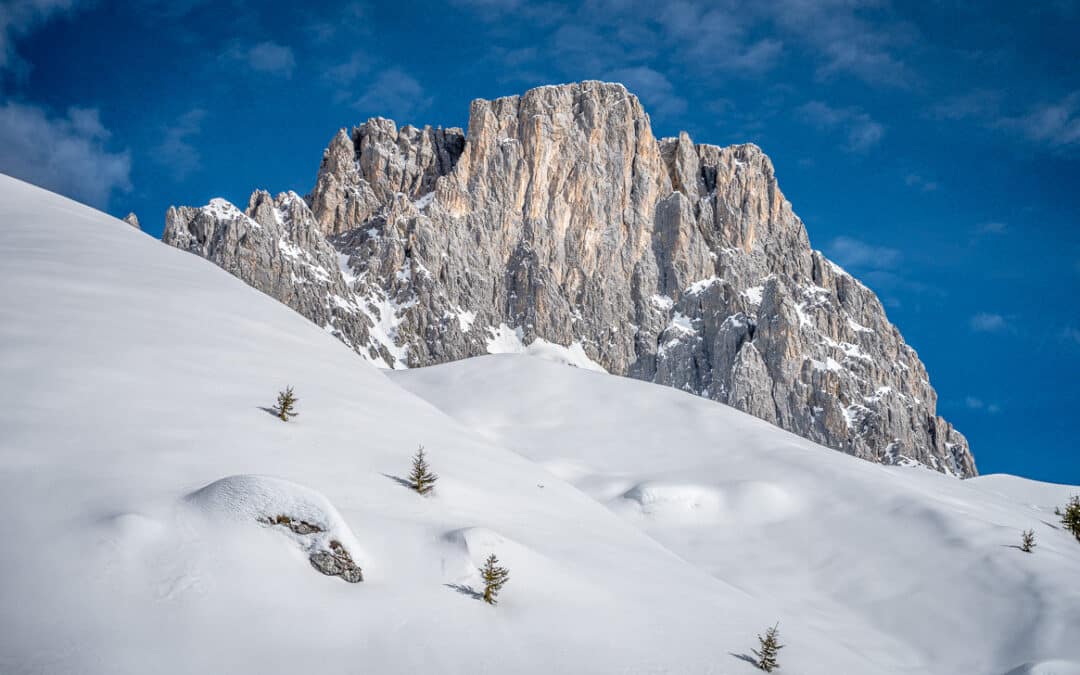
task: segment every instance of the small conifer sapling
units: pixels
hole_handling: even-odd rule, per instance
[[[413,459],[413,466],[409,478],[409,484],[415,491],[422,495],[426,495],[432,491],[438,478],[437,474],[431,472],[427,463],[424,449],[421,445]]]
[[[1034,548],[1036,545],[1034,531],[1032,530],[1025,530],[1022,535],[1022,541],[1021,550],[1027,553],[1032,553]]]
[[[1075,536],[1078,542],[1080,539],[1080,496],[1073,496],[1063,511],[1057,508],[1054,512],[1061,516],[1063,526]]]
[[[295,411],[295,407],[298,400],[294,395],[292,386],[288,386],[284,391],[279,392],[275,411],[278,417],[283,421],[288,421],[289,419],[298,415]]]
[[[761,670],[770,673],[779,668],[777,657],[779,650],[784,647],[779,642],[778,623],[772,627],[768,629],[764,637],[759,635],[760,650],[752,650],[757,659],[756,666]]]
[[[505,584],[509,579],[509,570],[498,565],[498,560],[495,554],[491,554],[487,559],[484,566],[480,570],[484,583],[483,600],[489,604],[493,605],[497,604],[497,595]]]

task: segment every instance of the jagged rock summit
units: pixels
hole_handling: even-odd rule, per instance
[[[887,317],[875,294],[811,247],[804,226],[780,191],[770,159],[753,144],[722,147],[693,143],[687,134],[656,140],[641,102],[618,83],[586,82],[536,88],[522,95],[472,102],[468,129],[403,126],[379,117],[334,136],[324,154],[311,195],[254,193],[243,212],[221,199],[200,208],[170,208],[163,241],[207,258],[330,331],[366,359],[388,368],[423,366],[493,352],[543,348],[563,352],[568,360],[681,389],[726,403],[806,438],[866,459],[891,464],[917,463],[964,478],[977,473],[965,438],[936,413],[936,395],[922,363]]]

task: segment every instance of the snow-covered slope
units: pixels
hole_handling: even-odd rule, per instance
[[[0,673],[298,673],[708,672],[749,667],[728,654],[749,649],[755,633],[780,615],[780,609],[699,571],[552,474],[460,425],[395,384],[298,314],[195,256],[172,249],[98,212],[6,177],[0,177],[0,259],[6,286],[0,300],[0,576]],[[254,521],[256,511],[296,508],[338,530],[337,512],[351,530],[365,582],[353,585],[315,573],[291,537]],[[845,671],[882,672],[859,653],[834,644],[826,630],[790,623],[789,653],[823,674],[839,663]],[[479,580],[474,568],[492,551],[511,569],[511,579],[496,609],[469,595]],[[398,484],[421,442],[441,478],[435,496],[422,498]],[[268,474],[305,486],[316,494],[273,481],[247,481],[257,494],[192,493],[233,474]],[[300,416],[286,425],[265,411],[286,384],[296,387]]]
[[[668,389],[521,356],[485,357],[390,380],[309,321],[203,260],[163,245],[109,216],[0,175],[0,383],[0,673],[748,673],[755,633],[780,620],[786,673],[957,673],[1049,672],[1027,662],[1080,658],[1066,636],[1075,630],[1080,546],[1039,521],[1067,489],[1044,493],[1025,482],[960,482],[921,471],[890,470],[833,453],[714,403]],[[313,571],[307,556],[333,538],[363,569],[364,583],[351,584]],[[478,564],[492,551],[510,568],[511,578],[496,608],[475,600]],[[434,495],[423,499],[399,483],[421,442],[441,479]],[[286,425],[267,412],[277,391],[291,384],[298,394],[300,416]],[[1040,548],[1030,557],[1009,548],[1021,527],[1036,527]],[[307,536],[259,520],[286,514],[323,530]]]
[[[393,378],[491,440],[533,460],[573,484],[693,564],[769,604],[783,606],[782,626],[791,616],[828,629],[836,641],[862,652],[889,671],[1002,674],[1021,664],[1053,657],[1080,658],[1080,543],[1059,528],[1052,510],[1080,488],[1045,484],[1009,476],[989,476],[962,481],[923,469],[871,465],[834,453],[735,410],[683,393],[527,358],[499,356],[393,374]],[[1018,550],[1022,529],[1035,529],[1038,547],[1032,556]]]

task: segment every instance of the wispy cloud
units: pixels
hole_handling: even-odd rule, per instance
[[[354,51],[347,60],[330,67],[324,72],[323,77],[332,84],[344,87],[350,85],[362,74],[369,72],[372,66],[371,60],[365,51]]]
[[[911,173],[905,176],[904,182],[907,186],[923,192],[930,192],[938,190],[939,184],[935,181],[928,179],[921,175],[916,173]]]
[[[26,34],[54,15],[73,10],[79,3],[75,0],[7,0],[0,4],[0,73],[12,69],[20,70],[26,68],[14,50],[14,41]]]
[[[374,115],[391,115],[400,123],[407,122],[411,116],[429,107],[433,100],[417,80],[397,67],[379,73],[352,105],[363,114]]]
[[[998,221],[983,222],[976,226],[975,230],[977,234],[988,235],[1003,235],[1008,231],[1008,227],[1006,223]]]
[[[1000,132],[1033,146],[1060,153],[1073,152],[1080,148],[1080,90],[1067,93],[1054,100],[1046,100],[1024,106],[1017,106],[1015,97],[1006,96],[1005,92],[989,90],[976,90],[941,101],[930,110],[930,116],[938,120],[973,121],[984,128]]]
[[[1001,411],[1000,405],[996,403],[989,403],[978,397],[968,395],[965,399],[965,405],[968,409],[976,411],[983,411],[990,414],[996,414]]]
[[[339,36],[354,36],[358,33],[367,33],[370,22],[368,4],[364,2],[348,2],[336,12],[321,11],[316,14],[318,18],[306,25],[303,31],[308,38],[309,42],[322,46]]]
[[[992,122],[994,126],[1015,132],[1027,140],[1055,150],[1063,150],[1080,146],[1080,91],[1075,91],[1054,102],[1045,102],[1034,105],[1021,115],[1013,117],[1002,117]]]
[[[1065,341],[1076,345],[1080,345],[1080,328],[1071,325],[1063,328],[1059,334],[1060,338]]]
[[[649,67],[642,66],[611,71],[605,75],[605,79],[624,83],[631,92],[639,95],[648,107],[650,111],[665,117],[677,117],[686,111],[687,103],[685,99],[675,93],[675,89],[671,82],[661,73]]]
[[[856,0],[779,0],[761,4],[772,22],[803,43],[814,53],[818,61],[817,74],[821,80],[849,74],[871,85],[909,87],[919,79],[900,55],[902,48],[915,42],[919,38],[915,26],[888,16],[888,3]]]
[[[873,245],[850,237],[843,236],[833,239],[828,248],[828,252],[831,258],[835,259],[840,265],[854,269],[892,269],[900,264],[902,257],[901,252],[894,248]]]
[[[157,146],[155,160],[172,170],[175,180],[181,181],[201,166],[201,157],[197,148],[189,142],[191,138],[198,135],[202,129],[202,123],[207,114],[204,109],[196,108],[185,113],[173,124],[166,129],[162,143]]]
[[[976,118],[988,118],[996,114],[1004,97],[1004,92],[984,89],[980,89],[965,93],[951,96],[935,103],[929,110],[929,117],[940,120],[960,120]]]
[[[822,101],[811,101],[799,107],[797,112],[804,122],[824,131],[842,130],[846,137],[845,147],[848,151],[861,153],[869,150],[880,142],[885,132],[884,127],[861,109],[856,107],[833,107]]]
[[[979,332],[998,333],[1006,331],[1011,328],[1010,322],[1001,314],[986,312],[979,312],[970,317],[969,322],[969,327],[974,331]]]
[[[242,47],[236,47],[228,54],[233,58],[242,62],[254,71],[286,78],[291,78],[296,65],[296,59],[292,48],[272,41],[264,41],[253,45]]]
[[[775,35],[766,37],[753,35],[752,28],[756,18],[753,12],[716,3],[701,3],[678,1],[664,4],[656,19],[662,29],[656,40],[664,40],[665,44],[678,44],[681,48],[673,54],[697,70],[745,75],[761,75],[770,70],[777,64],[784,48],[783,40]]]
[[[103,125],[96,109],[72,107],[61,117],[52,117],[43,108],[9,102],[0,107],[0,171],[98,207],[106,207],[113,192],[130,190],[130,157],[128,151],[113,152],[105,148],[111,134]]]

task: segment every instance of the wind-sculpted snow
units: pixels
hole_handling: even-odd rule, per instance
[[[370,366],[319,327],[207,262],[162,245],[117,219],[0,175],[0,263],[7,283],[0,302],[0,541],[0,672],[7,674],[372,673],[663,673],[693,675],[758,673],[745,659],[762,630],[780,621],[783,671],[807,675],[1053,672],[1080,664],[1077,543],[1054,524],[1053,508],[1080,489],[995,476],[960,482],[923,469],[878,466],[835,453],[714,401],[646,383],[521,355],[489,356],[387,375]],[[365,582],[351,585],[311,571],[306,544],[316,531],[333,532],[363,566]],[[478,601],[480,563],[493,552],[511,573],[496,608]],[[411,458],[421,443],[440,478],[435,492],[424,498],[404,485]],[[300,415],[283,423],[270,409],[278,390],[293,386]],[[1038,546],[1032,555],[1016,549],[1022,529],[1035,529]],[[555,354],[568,365],[574,352]]]
[[[797,616],[812,616],[846,643],[875,656],[877,666],[894,673],[967,673],[978,675],[1073,673],[1080,665],[1080,645],[1075,638],[1080,621],[1080,545],[1060,526],[1053,507],[1064,504],[1080,487],[1039,483],[1010,476],[987,476],[959,482],[921,467],[883,467],[822,451],[821,447],[723,405],[654,385],[600,375],[536,359],[503,354],[394,373],[392,379],[457,419],[460,423],[546,467],[695,566],[758,597],[771,597]],[[1035,531],[1037,546],[1031,555],[1020,551],[1021,531]],[[782,671],[801,672],[806,665],[781,658]],[[786,618],[778,617],[782,636]]]
[[[256,192],[244,218],[215,206],[169,210],[164,241],[206,257],[326,328],[363,356],[385,367],[423,366],[484,354],[493,337],[508,329],[527,347],[536,342],[578,349],[583,359],[613,373],[665,384],[734,406],[806,438],[866,459],[891,464],[919,463],[961,477],[977,474],[965,438],[936,413],[936,395],[923,365],[889,320],[874,293],[811,248],[805,228],[779,189],[770,159],[755,145],[720,147],[693,143],[687,135],[657,141],[641,103],[620,84],[587,82],[533,89],[520,96],[472,102],[468,130],[401,127],[381,117],[335,135],[324,154],[314,189],[305,202]],[[253,233],[248,219],[263,226]]]
[[[760,601],[680,560],[635,527],[537,465],[475,433],[399,387],[311,322],[207,262],[163,245],[117,219],[0,175],[0,263],[7,284],[0,298],[0,539],[0,674],[9,675],[281,674],[430,673],[676,673],[753,672],[732,655],[752,646],[755,632],[783,614],[780,604]],[[365,582],[351,585],[312,571],[303,539],[282,525],[262,525],[249,519],[275,509],[339,534],[363,567]],[[785,616],[788,650],[809,675],[888,672],[798,616]],[[477,600],[479,564],[494,552],[512,574],[495,608]],[[440,478],[434,494],[424,498],[401,484],[420,443]],[[295,388],[299,415],[285,424],[267,410],[287,384]]]

